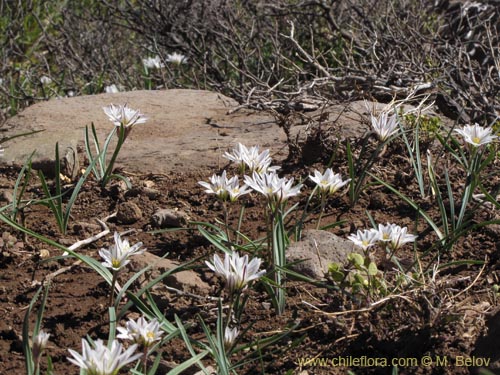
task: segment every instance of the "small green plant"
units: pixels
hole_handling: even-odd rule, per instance
[[[362,139],[362,146],[358,158],[355,158],[352,149],[351,143],[347,140],[346,149],[350,180],[349,191],[349,197],[351,206],[355,205],[364,189],[370,186],[366,182],[370,170],[377,160],[385,151],[389,142],[399,134],[398,119],[396,114],[389,115],[389,111],[383,111],[377,118],[372,112],[371,117],[372,131],[377,136],[378,142],[376,148],[368,157],[365,157],[368,151],[369,141],[371,134],[370,132]]]
[[[331,263],[328,268],[330,276],[334,283],[344,290],[355,296],[363,296],[366,303],[376,298],[386,296],[388,292],[388,288],[381,271],[379,271],[375,262],[371,260],[369,256],[364,256],[358,253],[350,253],[347,258],[347,264],[345,267],[341,264],[337,263]]]
[[[9,209],[11,218],[16,221],[20,221],[24,226],[25,220],[25,209],[31,204],[32,200],[25,201],[23,198],[27,188],[29,185],[31,178],[32,165],[31,160],[34,154],[34,151],[28,158],[23,165],[19,173],[15,183],[12,196],[13,196],[13,199]]]
[[[109,247],[109,249],[101,249],[98,254],[104,259],[103,266],[107,268],[111,269],[113,277],[112,277],[109,306],[113,306],[115,295],[115,287],[119,273],[130,261],[130,256],[141,254],[145,251],[140,249],[142,246],[142,242],[139,242],[132,246],[131,247],[127,239],[122,239],[118,232],[115,232],[114,237],[114,244]]]
[[[92,139],[96,154],[95,156],[92,152],[88,126],[86,127],[85,134],[85,147],[86,153],[92,166],[90,168],[96,178],[100,183],[103,189],[113,177],[123,180],[130,189],[131,185],[130,182],[126,177],[113,173],[113,168],[119,153],[126,139],[135,125],[146,122],[147,118],[140,112],[132,109],[125,105],[117,106],[111,105],[107,107],[104,107],[104,111],[110,120],[116,125],[106,138],[103,146],[101,147],[94,124],[91,124]],[[113,152],[109,161],[107,160],[109,148],[112,140],[115,135],[117,136],[117,141]]]
[[[461,193],[461,198],[458,202],[453,194],[457,189],[453,187],[448,168],[444,168],[444,184],[440,182],[439,177],[435,170],[435,164],[430,153],[427,157],[428,174],[432,190],[432,197],[436,200],[439,210],[443,232],[440,236],[445,249],[452,249],[454,243],[462,236],[474,227],[472,220],[475,212],[484,202],[489,202],[495,206],[499,206],[494,196],[499,192],[489,192],[484,186],[484,182],[489,180],[488,176],[483,176],[482,173],[488,165],[492,163],[496,156],[496,148],[490,143],[497,137],[492,132],[492,128],[484,128],[477,125],[471,126],[469,125],[455,131],[463,136],[467,144],[467,148],[462,146],[450,134],[446,139],[439,134],[435,135],[455,161],[463,168],[466,175]],[[473,195],[476,190],[480,190],[484,198],[478,203],[473,203]],[[432,223],[433,228],[437,228],[437,223]],[[459,210],[455,210],[458,205]]]
[[[52,212],[56,220],[59,229],[62,234],[66,234],[72,208],[84,183],[88,176],[92,168],[88,168],[73,188],[73,191],[66,205],[63,202],[63,191],[62,176],[60,168],[61,165],[59,155],[59,148],[58,143],[56,143],[55,152],[55,174],[54,179],[55,191],[55,195],[52,195],[49,185],[45,176],[41,170],[39,172],[39,177],[41,181],[42,187],[45,197],[45,199],[38,202],[40,204],[48,206]]]
[[[436,133],[438,133],[442,126],[442,120],[437,116],[433,116],[422,114],[408,113],[402,115],[404,122],[408,128],[413,129],[417,127],[425,134],[431,136],[435,136]]]
[[[320,206],[320,214],[317,222],[316,229],[320,229],[320,224],[325,210],[325,206],[327,197],[334,194],[351,180],[349,179],[342,180],[341,174],[334,174],[331,168],[327,168],[323,174],[315,169],[314,176],[310,175],[309,178],[316,183],[316,188],[319,192],[320,197],[321,201]]]
[[[41,286],[35,294],[30,303],[26,312],[23,325],[23,350],[25,355],[26,371],[27,375],[40,375],[40,363],[42,355],[46,348],[48,340],[50,335],[41,329],[42,326],[43,316],[47,300],[50,284],[47,284],[41,300],[32,334],[30,340],[30,316],[41,293],[45,286]],[[51,359],[48,355],[47,360],[49,370],[51,367]],[[49,375],[52,372],[48,371]]]

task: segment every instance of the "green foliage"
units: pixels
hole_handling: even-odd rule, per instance
[[[33,345],[29,335],[30,331],[30,316],[41,293],[45,286],[41,286],[33,297],[26,312],[23,324],[23,350],[25,355],[26,371],[26,375],[39,375],[40,371],[39,363],[40,361],[41,354],[40,352],[38,358],[34,358],[33,351]],[[43,317],[48,295],[50,284],[47,284],[41,300],[31,338],[35,338],[41,330]],[[51,362],[50,356],[48,357],[49,365]]]
[[[417,126],[425,135],[434,136],[442,127],[442,121],[440,117],[436,116],[432,116],[423,114],[417,115],[413,113],[408,113],[403,116],[403,119],[407,127],[414,130]]]
[[[370,259],[368,255],[364,256],[358,253],[350,253],[347,258],[347,266],[337,263],[330,263],[328,267],[330,279],[343,290],[357,297],[362,297],[366,302],[375,298],[379,298],[387,295],[388,289],[384,276],[378,269],[376,263]]]
[[[367,180],[370,175],[370,171],[375,162],[387,143],[391,141],[393,137],[390,138],[383,142],[379,142],[374,150],[370,152],[368,146],[369,134],[362,139],[362,146],[358,157],[356,159],[352,148],[351,144],[348,140],[346,146],[347,161],[349,172],[349,177],[351,180],[349,183],[349,199],[352,207],[358,202],[361,195],[361,193],[371,185]]]
[[[42,184],[42,188],[45,195],[45,200],[39,201],[38,203],[48,206],[52,212],[56,220],[59,229],[62,234],[66,234],[72,208],[84,183],[92,169],[92,165],[87,169],[73,188],[73,192],[65,206],[63,202],[63,194],[62,187],[59,152],[59,148],[58,143],[56,143],[55,154],[55,173],[54,177],[55,191],[55,195],[52,195],[46,179],[42,171],[39,171],[39,176]]]
[[[103,188],[104,188],[112,178],[120,179],[125,182],[128,188],[131,188],[130,181],[125,177],[121,175],[113,173],[114,164],[126,137],[126,130],[122,123],[118,129],[118,134],[115,126],[107,137],[103,146],[101,147],[94,124],[91,124],[92,135],[92,139],[96,154],[92,152],[88,128],[85,129],[85,149],[91,164],[87,170],[92,172]],[[108,149],[112,140],[115,135],[118,135],[118,139],[110,159],[109,162],[107,161]]]

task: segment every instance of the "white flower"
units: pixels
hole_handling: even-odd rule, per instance
[[[69,361],[78,366],[83,370],[87,372],[87,375],[116,375],[122,367],[140,358],[142,354],[133,354],[137,348],[136,344],[132,345],[126,350],[122,352],[122,346],[118,341],[114,340],[111,345],[111,349],[104,345],[102,340],[96,340],[91,347],[89,343],[82,338],[82,355],[73,350],[69,349],[69,351],[73,358],[68,357]]]
[[[231,347],[234,343],[236,339],[239,334],[239,331],[237,327],[232,328],[232,329],[226,326],[224,333],[224,344],[226,348],[227,348]]]
[[[134,255],[142,254],[145,251],[140,249],[143,244],[140,242],[131,247],[127,239],[122,240],[118,232],[115,232],[114,236],[115,244],[110,246],[109,250],[105,249],[101,249],[99,252],[100,255],[105,261],[101,263],[106,267],[113,269],[114,271],[118,271],[130,262],[128,258]]]
[[[221,259],[217,254],[214,255],[213,264],[207,261],[206,262],[207,266],[217,274],[223,277],[226,281],[226,286],[231,293],[241,291],[246,287],[248,283],[261,277],[267,271],[263,270],[259,271],[260,266],[262,262],[260,258],[254,258],[248,263],[248,255],[242,256],[241,258],[237,252],[233,252],[230,256],[227,252],[223,263]]]
[[[371,229],[372,230],[357,230],[357,234],[352,234],[347,238],[350,240],[357,246],[361,247],[365,251],[370,247],[376,244],[379,240],[379,232],[375,230]]]
[[[379,241],[386,242],[390,241],[391,239],[392,232],[394,228],[399,227],[395,224],[393,224],[387,223],[386,225],[378,224]]]
[[[120,127],[121,124],[126,128],[130,128],[137,124],[145,123],[148,119],[141,113],[137,110],[134,110],[128,107],[127,104],[118,106],[112,105],[102,108],[108,117],[114,124],[115,126]]]
[[[221,177],[215,174],[210,178],[210,182],[199,181],[198,184],[206,188],[205,192],[208,194],[214,194],[220,199],[224,201],[228,199],[233,202],[239,197],[245,194],[249,193],[248,187],[244,184],[243,186],[239,187],[239,181],[237,175],[228,180],[226,175],[226,171],[223,171]]]
[[[309,176],[310,179],[315,182],[322,193],[326,193],[332,195],[349,182],[351,179],[342,180],[341,174],[334,174],[331,168],[327,168],[323,174],[317,170],[314,170],[314,176],[312,175]]]
[[[274,171],[280,168],[275,166],[273,167],[270,166],[272,160],[270,156],[270,151],[267,149],[260,153],[259,154],[259,149],[256,145],[247,150],[249,152],[243,155],[243,160],[249,170],[249,173],[253,173],[254,171],[258,173],[264,173]]]
[[[223,156],[229,160],[235,162],[243,174],[247,166],[250,173],[256,172],[259,173],[264,173],[274,171],[280,168],[276,166],[271,167],[272,160],[270,156],[270,151],[267,149],[260,153],[259,152],[259,146],[253,146],[249,148],[239,142],[231,153],[225,152]]]
[[[141,316],[137,321],[131,319],[127,322],[125,327],[118,327],[119,335],[118,333],[117,338],[125,339],[130,340],[135,343],[147,348],[151,347],[155,341],[159,341],[164,332],[163,332],[157,319],[155,318],[148,322],[145,318]]]
[[[38,334],[33,338],[32,350],[32,354],[35,361],[37,361],[46,347],[50,336],[51,335],[42,330],[40,330]]]
[[[52,83],[52,79],[50,77],[43,75],[40,79],[40,83],[41,81],[42,85],[50,85],[48,84]]]
[[[187,62],[187,58],[183,55],[176,52],[175,52],[171,54],[167,54],[167,56],[166,61],[177,65],[185,64]]]
[[[396,250],[402,247],[405,243],[414,242],[415,240],[418,236],[412,234],[408,234],[407,231],[407,227],[403,228],[397,225],[396,225],[392,228],[390,238],[390,247],[394,250]]]
[[[478,147],[482,145],[487,144],[495,140],[498,136],[492,134],[492,128],[488,127],[482,127],[477,124],[473,125],[467,125],[460,129],[455,129],[454,131],[462,135],[465,141],[471,144],[476,147]]]
[[[118,87],[114,84],[107,86],[103,90],[107,93],[118,93],[119,91]]]
[[[279,204],[284,202],[289,198],[298,195],[302,187],[302,183],[292,187],[294,179],[280,178],[274,171],[261,174],[253,171],[252,177],[248,176],[245,176],[245,183],[253,189],[267,197],[268,201],[271,203],[275,203]]]
[[[238,143],[236,147],[231,151],[233,152],[224,152],[223,157],[238,164],[238,165],[240,169],[245,168],[244,155],[248,154],[249,150],[246,146],[240,143]]]
[[[371,119],[372,127],[379,139],[382,142],[388,139],[391,135],[395,134],[398,130],[398,123],[396,114],[389,116],[388,112],[383,111],[378,118],[371,114]]]
[[[154,58],[149,57],[142,60],[145,67],[149,69],[159,69],[164,67],[165,66],[162,62],[159,56],[155,56]]]

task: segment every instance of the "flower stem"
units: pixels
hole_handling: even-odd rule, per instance
[[[120,150],[122,146],[125,141],[127,134],[127,128],[126,130],[123,124],[121,124],[119,129],[118,130],[118,139],[116,147],[113,153],[110,161],[106,169],[102,178],[101,183],[102,188],[104,188],[109,180],[111,176],[116,159]]]
[[[148,352],[148,346],[144,345],[143,350],[143,372],[145,375],[147,374],[147,370]]]
[[[227,238],[228,242],[230,242],[230,238],[229,221],[229,214],[228,210],[227,203],[224,199],[222,202],[224,218],[225,228]]]
[[[114,302],[115,287],[117,279],[118,273],[118,271],[113,270],[113,274],[111,286],[111,291],[109,301],[109,305],[110,307],[113,306]]]
[[[321,203],[320,212],[318,220],[316,227],[317,231],[320,227],[320,224],[324,213],[326,201],[326,194],[322,192],[321,195]]]

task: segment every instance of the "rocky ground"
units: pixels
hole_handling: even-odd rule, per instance
[[[275,161],[283,164],[282,173],[304,179],[316,168],[324,169],[323,165],[286,161],[287,149],[284,134],[270,116],[240,111],[226,115],[234,105],[214,94],[203,92],[166,91],[64,99],[36,105],[10,121],[10,132],[43,127],[48,131],[9,143],[5,153],[6,163],[0,170],[0,184],[4,205],[11,201],[20,162],[32,146],[47,145],[47,158],[53,148],[55,134],[68,141],[58,125],[74,131],[71,139],[77,144],[84,126],[93,121],[102,129],[110,124],[100,110],[103,105],[126,102],[151,117],[151,121],[133,133],[125,145],[120,160],[120,171],[131,179],[133,189],[128,191],[115,182],[103,190],[91,178],[84,186],[74,206],[67,235],[61,235],[48,208],[41,205],[28,206],[25,213],[25,227],[67,246],[109,229],[109,233],[77,250],[98,260],[98,250],[111,244],[114,231],[120,231],[132,242],[143,241],[148,253],[137,258],[120,278],[121,283],[146,264],[154,264],[153,274],[192,260],[192,269],[173,275],[153,291],[155,301],[168,319],[194,323],[198,314],[211,324],[215,322],[216,302],[209,298],[220,294],[221,283],[203,263],[216,251],[192,222],[214,223],[223,218],[223,210],[213,197],[205,194],[197,182],[221,171],[228,164],[220,155],[237,142],[271,148]],[[244,367],[239,373],[298,374],[344,374],[349,370],[356,374],[393,374],[393,360],[398,361],[400,374],[459,374],[478,373],[480,364],[498,372],[500,358],[498,328],[498,296],[494,288],[499,282],[498,227],[493,225],[477,229],[461,238],[451,251],[437,255],[432,245],[437,239],[421,219],[415,225],[416,211],[385,189],[377,187],[362,194],[357,204],[352,207],[346,195],[340,195],[328,202],[322,224],[341,223],[324,233],[306,232],[305,243],[318,242],[323,261],[328,261],[333,233],[343,239],[356,230],[371,227],[367,212],[379,223],[396,222],[419,232],[417,251],[408,246],[397,256],[406,267],[424,270],[439,265],[434,272],[427,272],[417,283],[375,300],[362,300],[333,287],[335,283],[324,278],[313,284],[291,278],[287,286],[287,307],[284,315],[276,316],[263,289],[259,286],[251,292],[244,325],[251,327],[242,338],[246,342],[290,329],[290,333],[258,361]],[[72,259],[50,259],[62,254],[60,250],[2,224],[0,264],[0,374],[24,373],[25,369],[21,338],[24,316],[32,297],[41,284],[51,281],[43,326],[51,335],[48,352],[52,358],[56,374],[77,374],[78,370],[66,360],[68,347],[80,351],[80,339],[87,336],[107,338],[107,285],[94,271]],[[398,182],[402,192],[417,199],[417,187],[402,142],[394,141],[373,167],[379,177],[393,184]],[[246,208],[241,231],[254,240],[265,234],[263,204],[259,197],[251,195],[241,200]],[[190,357],[181,340],[175,339],[163,350],[162,373]],[[26,199],[40,199],[42,193],[37,175],[33,175],[26,194]],[[319,211],[315,199],[305,223],[305,229],[315,229]],[[373,254],[381,270],[393,281],[394,273],[390,264],[384,264],[384,254]],[[293,200],[301,214],[313,185],[307,182],[302,198]],[[420,202],[430,216],[436,220],[439,216],[438,207],[430,200]],[[333,169],[347,175],[345,158],[341,154],[331,162]],[[361,134],[367,128],[358,117],[362,109],[345,115],[360,127]],[[480,210],[474,220],[495,219],[495,210]],[[345,121],[331,122],[337,130],[354,130]],[[196,339],[202,339],[201,328],[195,324],[189,331]],[[154,233],[160,226],[185,228],[183,230]],[[239,205],[231,210],[231,224],[236,225]],[[458,191],[463,176],[457,172],[452,181]],[[312,358],[325,359],[330,362],[303,363]],[[435,144],[428,147],[438,154]],[[105,220],[105,226],[100,225],[97,219]]]

